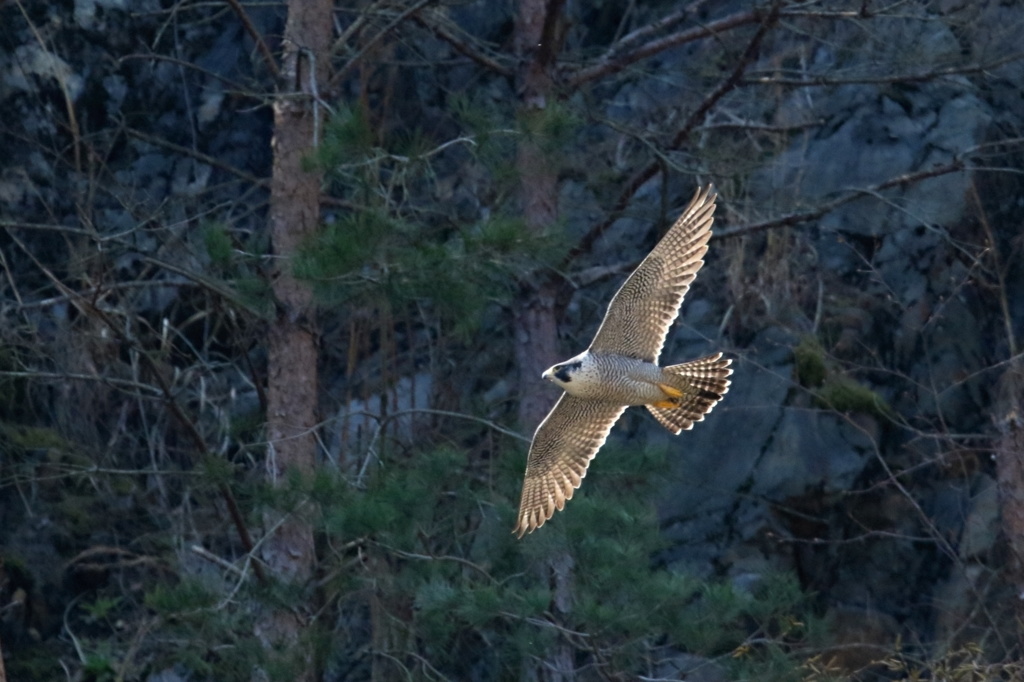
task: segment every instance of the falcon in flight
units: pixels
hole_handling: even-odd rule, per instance
[[[678,220],[614,295],[600,327],[587,351],[547,369],[542,376],[566,391],[537,429],[530,448],[515,532],[519,538],[541,526],[572,497],[575,489],[579,487],[590,462],[605,441],[613,425],[628,406],[643,405],[674,435],[689,429],[711,411],[729,389],[730,361],[718,353],[685,363],[660,368],[657,363],[668,331],[676,317],[683,298],[703,263],[711,233],[716,196],[710,185],[697,191]]]

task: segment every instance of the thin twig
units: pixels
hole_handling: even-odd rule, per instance
[[[777,218],[727,230],[719,231],[712,235],[712,240],[723,239],[798,224],[814,220],[844,205],[865,195],[871,195],[896,186],[912,184],[930,178],[966,170],[968,164],[959,156],[952,161],[946,164],[928,169],[904,174],[866,188],[850,188],[847,194],[827,203],[819,205],[814,210],[791,214]]]
[[[239,168],[232,166],[217,158],[203,153],[191,148],[174,143],[160,137],[154,136],[133,128],[125,128],[124,130],[127,135],[145,142],[182,155],[193,158],[201,162],[224,171],[254,185],[265,188],[269,188],[269,179],[262,179]]]
[[[243,571],[232,563],[214,554],[200,545],[191,545],[189,549],[193,553],[237,575],[242,575]]]
[[[127,346],[138,347],[137,343],[102,309],[70,288],[36,257],[12,230],[6,230],[9,237],[58,290],[68,296],[70,301],[83,315],[98,318],[110,331],[112,335]],[[211,452],[197,426],[184,412],[177,400],[164,374],[151,355],[140,347],[138,355],[147,366],[156,382],[164,404],[183,427],[198,451],[204,454]],[[248,551],[252,550],[253,542],[233,494],[226,484],[220,482],[217,487],[224,500],[243,546]],[[259,563],[254,561],[253,567],[259,581],[265,584],[266,578]]]
[[[1008,302],[1006,276],[1007,271],[1004,267],[1000,254],[999,246],[979,196],[976,184],[972,179],[970,183],[970,197],[976,208],[978,219],[984,231],[993,262],[993,267],[998,283],[998,298],[1010,355],[1014,357],[1017,353],[1017,345],[1014,328],[1014,319]]]
[[[333,89],[362,58],[365,54],[393,30],[398,25],[427,5],[433,0],[420,0],[399,14],[386,25],[372,38],[362,45],[356,53],[342,66],[338,69],[331,79],[329,86]]]
[[[637,49],[618,56],[608,57],[594,64],[578,70],[567,75],[564,80],[567,89],[571,91],[575,90],[585,83],[622,70],[629,65],[683,44],[718,34],[742,26],[763,22],[765,14],[761,9],[751,11],[739,12],[707,24],[682,31],[646,43]]]
[[[446,28],[435,22],[429,22],[418,13],[413,15],[412,19],[425,28],[434,33],[436,37],[451,45],[456,51],[490,71],[509,78],[514,78],[515,72],[513,68],[502,64],[496,59],[486,55],[472,46],[468,41],[458,37]]]
[[[450,411],[424,408],[413,408],[399,411],[383,416],[367,412],[346,413],[346,417],[357,416],[363,416],[375,419],[377,423],[367,448],[367,454],[356,477],[354,484],[357,488],[362,486],[362,482],[371,459],[379,459],[376,453],[376,446],[386,425],[390,421],[407,415],[420,413],[464,419],[483,424],[496,431],[529,444],[531,439],[501,426],[490,420],[470,414]]]
[[[144,391],[152,394],[156,397],[162,397],[164,393],[157,387],[135,381],[104,376],[65,372],[23,371],[4,370],[0,372],[0,377],[17,378],[87,381],[91,381],[135,391]],[[73,299],[69,295],[69,300]]]
[[[627,34],[609,47],[598,61],[599,63],[612,61],[618,55],[625,53],[627,49],[636,44],[649,40],[659,33],[670,29],[687,18],[694,15],[701,5],[705,4],[707,0],[697,0],[683,8],[663,16],[652,22]]]
[[[758,13],[763,22],[753,37],[731,73],[708,95],[688,118],[669,145],[670,150],[679,148],[683,142],[701,122],[711,108],[727,93],[738,86],[746,69],[755,59],[764,37],[778,19],[778,4],[766,15]],[[632,177],[606,218],[599,224],[590,230],[567,255],[562,263],[562,269],[567,269],[568,264],[583,254],[588,253],[596,242],[622,214],[636,193],[644,184],[658,173],[662,166],[660,160],[655,160]]]
[[[494,584],[500,582],[484,568],[477,564],[462,557],[451,555],[438,555],[409,552],[377,541],[373,541],[374,544],[391,553],[404,558],[426,561],[447,561],[457,563],[470,568],[478,572]]]
[[[54,75],[61,89],[62,99],[66,112],[70,136],[73,142],[74,166],[76,173],[81,173],[83,168],[82,159],[82,139],[73,99],[69,90],[66,76],[58,69]],[[25,8],[22,0],[17,0],[16,4],[38,45],[40,50],[49,56],[56,58],[48,48],[43,37]]]
[[[280,76],[280,68],[277,62],[262,36],[256,29],[252,23],[247,13],[238,0],[226,0],[235,12],[244,29],[254,41],[264,60],[276,81]]]
[[[773,76],[757,76],[745,78],[742,82],[743,85],[764,85],[796,87],[811,87],[866,84],[907,83],[936,80],[943,77],[973,74],[991,70],[1010,63],[1024,59],[1024,52],[1016,52],[1007,56],[982,64],[934,69],[915,73],[893,74],[882,74],[859,77],[839,78],[822,76],[806,78],[788,78]]]
[[[155,53],[150,54],[144,53],[132,53],[118,57],[116,61],[118,67],[127,61],[142,60],[150,62],[162,61],[181,68],[192,70],[209,79],[219,81],[226,86],[225,93],[253,99],[264,102],[265,96],[246,89],[243,85],[213,70],[204,68],[194,62],[167,55]]]

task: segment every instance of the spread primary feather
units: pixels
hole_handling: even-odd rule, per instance
[[[629,405],[644,405],[663,426],[676,435],[704,418],[729,390],[730,360],[717,353],[700,359],[663,368],[656,365],[666,337],[689,287],[701,267],[711,234],[716,197],[710,185],[697,191],[680,217],[615,294],[588,350],[547,370],[543,376],[566,391],[538,427],[530,447],[516,527],[512,531],[520,537],[541,527],[557,510],[562,510],[585,476],[589,463],[604,443],[613,425]]]

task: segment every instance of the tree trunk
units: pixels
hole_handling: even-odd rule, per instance
[[[999,397],[995,404],[995,421],[1001,435],[996,448],[996,466],[1003,532],[1006,537],[1009,553],[1006,570],[1007,578],[1017,598],[1013,600],[1016,610],[1018,644],[1024,652],[1024,600],[1020,599],[1024,592],[1024,405],[1020,399],[1024,388],[1024,364],[1019,359],[1011,362],[999,381]]]
[[[519,96],[519,120],[523,133],[518,142],[516,164],[520,180],[521,204],[524,223],[531,233],[540,234],[552,228],[557,218],[557,167],[541,148],[538,128],[549,100],[554,95],[550,72],[557,52],[553,37],[544,42],[547,36],[557,32],[554,26],[561,13],[561,0],[547,0],[521,0],[515,26],[515,49],[521,63],[517,85]],[[557,360],[557,323],[555,316],[556,284],[548,273],[532,272],[522,279],[515,315],[515,344],[520,394],[519,421],[522,427],[534,429],[554,403],[558,393],[540,382],[540,374]]]
[[[555,287],[548,276],[532,272],[531,279],[521,282],[520,293],[514,314],[515,342],[515,358],[518,372],[519,398],[518,421],[522,429],[533,430],[539,424],[558,397],[558,389],[541,379],[542,372],[558,360],[557,335],[557,326],[555,318]]]
[[[553,228],[557,218],[558,172],[554,159],[542,148],[544,111],[555,95],[552,74],[559,49],[564,0],[520,0],[515,25],[514,48],[520,64],[517,86],[519,97],[519,121],[522,133],[518,143],[516,160],[520,183],[523,220],[528,230],[537,235]],[[522,280],[514,318],[515,350],[520,392],[519,419],[521,427],[534,429],[554,403],[559,393],[539,380],[541,373],[558,359],[556,308],[557,284],[548,273],[533,272]],[[566,548],[552,554],[538,572],[547,574],[553,591],[552,614],[559,621],[567,620],[571,610],[573,559]],[[524,677],[559,682],[575,680],[572,645],[565,641],[558,641],[537,670],[524,670]]]
[[[275,259],[271,277],[278,312],[268,331],[267,442],[266,475],[273,486],[283,485],[289,471],[308,479],[315,467],[318,384],[317,370],[318,358],[314,303],[310,289],[292,276],[291,259],[299,245],[317,230],[320,219],[319,201],[322,172],[304,168],[303,160],[318,144],[324,110],[317,101],[319,89],[327,83],[332,20],[331,0],[290,0],[283,42],[283,58],[278,94],[274,104],[273,175],[271,183],[270,230]],[[262,544],[261,555],[274,579],[307,584],[312,575],[315,559],[312,527],[301,509],[270,513],[265,520],[270,534]],[[300,668],[294,679],[309,680],[315,678],[309,649],[299,641],[306,620],[301,612],[281,609],[267,614],[257,622],[256,633],[265,648],[298,658]]]

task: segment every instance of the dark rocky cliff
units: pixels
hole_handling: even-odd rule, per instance
[[[562,331],[568,356],[585,346],[611,293],[700,181],[716,182],[721,203],[711,251],[662,356],[674,362],[721,347],[736,358],[732,389],[720,407],[692,432],[673,439],[637,409],[623,419],[595,467],[621,449],[668,450],[672,473],[659,486],[658,516],[667,546],[653,558],[658,565],[748,586],[772,571],[793,572],[831,622],[854,667],[902,638],[937,653],[979,641],[995,658],[1019,651],[1013,632],[1015,587],[1004,571],[1010,551],[1001,523],[996,463],[1007,394],[1024,390],[1006,378],[1024,335],[1022,154],[1024,59],[1017,59],[1024,7],[992,2],[911,2],[898,14],[864,3],[814,3],[785,17],[733,91],[702,119],[694,145],[671,150],[672,131],[737,59],[745,43],[732,37],[674,48],[590,89],[567,87],[559,209],[569,247],[607,218],[608,228],[564,275],[578,287],[566,301]],[[259,405],[247,363],[262,363],[259,328],[224,313],[234,302],[257,311],[256,294],[240,285],[222,300],[211,282],[230,279],[258,289],[272,129],[259,84],[267,77],[251,35],[222,5],[85,0],[73,3],[5,3],[0,10],[0,356],[7,395],[0,403],[0,545],[9,564],[5,603],[20,589],[34,590],[39,612],[5,628],[3,641],[53,640],[71,596],[127,565],[127,555],[82,558],[82,549],[129,547],[139,509],[175,509],[181,517],[148,519],[144,528],[198,541],[213,519],[187,520],[187,486],[138,481],[102,503],[90,499],[89,467],[143,470],[175,457],[176,427],[125,396],[135,378],[134,349],[95,326],[56,280],[126,320],[126,335],[157,355],[214,440],[235,452],[239,428]],[[414,409],[463,410],[502,424],[512,420],[505,303],[475,307],[461,334],[486,334],[489,341],[453,342],[423,319],[337,301],[324,305],[325,461],[359,448],[368,462],[381,435],[410,447],[424,428],[445,433],[446,421],[403,417],[378,428],[378,415]],[[507,79],[489,74],[429,31],[405,24],[324,97],[338,111],[361,107],[381,136],[409,134],[436,152],[425,180],[380,152],[381,181],[441,244],[487,228],[508,193],[456,106],[500,111],[512,97]],[[452,25],[500,53],[509,18],[481,2],[448,7]],[[616,23],[602,10],[576,7],[566,41],[583,59],[609,42]],[[614,216],[612,197],[652,157],[663,169]],[[273,50],[284,10],[255,4],[247,14]],[[180,565],[151,569],[203,573],[211,569],[182,550],[162,546]],[[324,205],[328,225],[362,201],[346,195]],[[233,263],[218,261],[209,234],[229,234]],[[45,476],[69,467],[81,475],[71,487],[49,487]],[[734,1],[699,16],[705,22],[746,8]],[[648,20],[666,10],[657,3],[635,3]],[[339,26],[351,26],[356,14],[339,11]],[[24,465],[41,477],[27,488]]]

